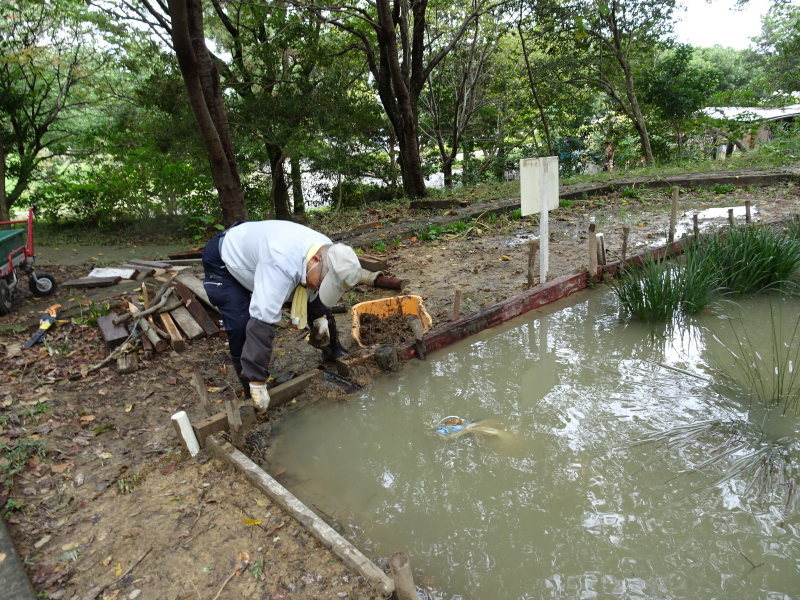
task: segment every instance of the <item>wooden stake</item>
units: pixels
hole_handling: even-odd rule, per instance
[[[730,208],[729,210],[728,208],[728,219],[730,227],[734,227],[735,226],[734,215],[734,209]]]
[[[117,369],[119,373],[124,374],[135,372],[138,368],[138,357],[135,351],[123,354],[117,358]]]
[[[391,557],[389,562],[390,566],[390,570],[395,584],[395,595],[398,600],[418,600],[418,596],[416,591],[409,559],[407,554],[403,552],[396,552]]]
[[[622,254],[622,261],[623,265],[626,261],[627,257],[628,239],[629,240],[630,227],[626,225],[627,226],[623,226],[623,231]]]
[[[177,327],[171,317],[168,313],[162,313],[159,315],[164,327],[170,338],[170,342],[173,349],[177,352],[185,351],[185,342]]]
[[[527,290],[533,287],[535,282],[534,271],[535,273],[536,256],[539,249],[539,240],[531,240],[529,244],[528,269],[527,274]]]
[[[243,434],[241,414],[237,406],[238,402],[228,398],[225,401],[226,414],[230,431],[232,441],[235,446],[241,445]]]
[[[672,189],[672,197],[669,228],[667,241],[671,245],[674,241],[675,232],[677,221],[677,213],[679,197],[679,187],[675,185]]]
[[[462,290],[458,287],[455,291],[453,306],[453,320],[457,319],[460,315],[460,306]]]
[[[185,411],[180,411],[172,415],[171,419],[176,430],[183,443],[184,447],[188,450],[191,456],[195,456],[200,450],[199,444],[187,415]]]
[[[695,238],[696,240],[699,236],[700,231],[699,230],[699,217],[698,213],[694,213],[693,216],[693,229]]]
[[[749,200],[745,200],[745,220],[747,224],[751,224],[751,201],[748,199]]]
[[[589,225],[588,236],[589,268],[589,275],[592,279],[596,279],[598,270],[597,255],[597,243],[595,230],[596,226],[594,222]]]
[[[195,370],[192,373],[192,381],[200,399],[200,403],[207,416],[212,416],[214,412],[210,402],[206,385],[199,371]]]

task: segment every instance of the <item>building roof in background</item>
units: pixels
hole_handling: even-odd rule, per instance
[[[796,104],[779,108],[739,107],[707,107],[701,111],[706,115],[713,118],[746,121],[775,120],[785,118],[800,116],[800,104]]]

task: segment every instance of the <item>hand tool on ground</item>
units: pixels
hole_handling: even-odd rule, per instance
[[[51,306],[43,313],[39,316],[39,327],[36,333],[27,341],[23,347],[25,349],[30,348],[44,338],[47,332],[56,321],[58,311],[61,307],[60,303]]]

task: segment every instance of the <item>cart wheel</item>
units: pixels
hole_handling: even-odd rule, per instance
[[[36,280],[32,277],[29,278],[29,288],[33,295],[39,297],[44,297],[52,295],[56,291],[57,285],[54,277],[46,273],[36,273]]]
[[[10,313],[12,309],[12,297],[13,291],[4,279],[0,279],[0,315],[5,315]]]

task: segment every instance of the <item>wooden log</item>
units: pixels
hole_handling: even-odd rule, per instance
[[[630,226],[623,226],[623,238],[621,254],[621,258],[623,265],[626,261],[627,257],[627,252],[630,230]]]
[[[171,259],[201,258],[203,249],[203,247],[198,247],[196,248],[188,249],[188,250],[169,253],[168,256]]]
[[[134,352],[130,352],[123,354],[116,359],[118,373],[125,374],[135,372],[138,368],[138,355]]]
[[[146,318],[141,318],[137,320],[137,325],[152,344],[154,349],[159,352],[166,350],[169,346],[169,342],[165,339],[159,336],[154,327],[148,322]],[[134,315],[141,310],[133,303],[129,302],[128,305],[130,312]]]
[[[392,594],[395,586],[393,580],[318,516],[245,455],[223,440],[208,438],[208,449],[215,457],[232,465],[248,479],[252,484],[265,493],[277,504],[299,522],[319,541],[326,547],[331,549],[344,563],[365,578],[368,583],[380,594],[387,596]]]
[[[163,269],[169,268],[169,263],[162,261],[157,261],[137,259],[129,259],[127,262],[131,264],[136,265],[148,267],[156,269],[160,268]]]
[[[203,302],[209,307],[214,308],[213,304],[211,303],[203,286],[203,282],[189,272],[182,272],[175,276],[174,281],[180,282],[188,288]]]
[[[528,266],[527,275],[527,290],[533,287],[535,283],[535,272],[536,258],[539,248],[539,240],[531,240],[529,243]]]
[[[375,272],[382,271],[387,271],[389,267],[389,264],[387,260],[365,254],[359,254],[358,257],[361,267],[369,271]]]
[[[176,292],[183,302],[187,309],[194,319],[197,322],[207,335],[211,336],[219,333],[220,329],[200,303],[198,299],[195,295],[186,285],[179,281],[175,281],[174,285]]]
[[[121,279],[118,275],[114,277],[88,277],[70,280],[66,281],[61,284],[64,287],[88,288],[101,287],[109,287],[118,284]]]
[[[374,285],[375,288],[390,289],[401,290],[408,284],[408,280],[403,280],[386,276],[380,275],[375,278]]]
[[[186,346],[185,341],[169,313],[160,313],[159,316],[166,332],[168,333],[170,339],[170,343],[173,349],[177,352],[182,352]]]
[[[597,240],[595,231],[596,227],[595,223],[590,223],[588,231],[588,247],[589,275],[592,279],[596,279],[598,271],[597,250]]]
[[[416,353],[416,357],[421,360],[425,360],[427,353],[424,341],[424,336],[425,334],[423,326],[418,316],[409,314],[404,317],[407,324],[411,329],[413,333]]]
[[[672,189],[671,206],[670,219],[667,240],[668,244],[674,242],[675,231],[677,223],[677,213],[679,198],[679,187],[675,185]]]
[[[208,391],[205,382],[199,371],[195,370],[192,373],[192,381],[199,397],[200,404],[207,416],[211,416],[215,413],[209,400]]]
[[[395,586],[395,595],[398,600],[418,600],[418,596],[414,582],[409,559],[407,554],[403,552],[396,552],[391,557],[389,561],[390,570]]]
[[[114,320],[118,315],[114,311],[105,315],[97,318],[97,323],[106,346],[109,351],[123,344],[129,335],[127,328],[121,325],[115,325]]]
[[[460,315],[460,307],[462,292],[461,288],[457,288],[454,293],[453,312],[453,319],[457,319]]]
[[[189,340],[193,340],[201,337],[206,334],[203,329],[195,320],[191,315],[185,306],[182,303],[179,307],[174,309],[169,313]]]

